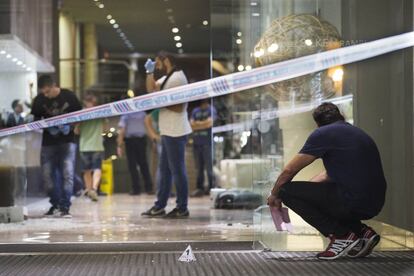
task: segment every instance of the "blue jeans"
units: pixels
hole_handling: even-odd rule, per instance
[[[188,200],[188,182],[185,161],[185,148],[187,141],[187,135],[177,137],[161,136],[162,149],[160,161],[161,180],[159,183],[159,187],[157,193],[157,200],[154,205],[158,208],[165,208],[169,199],[173,180],[176,187],[177,195],[177,208],[181,211],[187,210]]]
[[[193,148],[194,154],[194,158],[196,163],[197,173],[197,189],[202,190],[204,190],[204,170],[208,171],[207,172],[208,182],[208,190],[210,190],[213,186],[213,178],[212,155],[212,149],[211,144],[202,144],[200,145],[194,145]]]
[[[50,202],[53,207],[63,210],[69,210],[71,204],[70,200],[73,192],[74,176],[76,152],[76,144],[72,143],[67,143],[63,144],[50,146],[43,146],[41,153],[41,160],[43,180],[50,196]]]

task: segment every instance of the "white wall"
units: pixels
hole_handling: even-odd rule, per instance
[[[37,74],[32,72],[33,73],[16,73],[0,72],[0,111],[12,111],[11,104],[13,100],[17,99],[29,102],[31,102],[30,93],[30,83],[33,83],[33,93],[32,97],[36,96],[37,86]],[[25,106],[25,111],[28,111]]]

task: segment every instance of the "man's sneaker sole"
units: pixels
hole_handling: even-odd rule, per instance
[[[358,254],[357,254],[353,256],[349,256],[349,257],[354,258],[360,258],[365,257],[371,254],[373,250],[378,244],[380,241],[380,236],[377,234],[373,236],[368,240],[367,239],[366,243]]]
[[[334,260],[347,255],[350,250],[359,243],[360,239],[358,239],[355,241],[347,247],[340,253],[332,257],[317,257],[318,259],[323,260]]]

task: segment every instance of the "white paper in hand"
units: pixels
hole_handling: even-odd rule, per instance
[[[288,212],[288,208],[284,207],[280,209],[279,209],[275,207],[270,207],[270,210],[273,221],[278,232],[279,231],[284,231],[293,232],[293,228],[291,224]]]
[[[196,259],[193,253],[191,246],[189,245],[183,253],[178,260],[181,262],[185,262],[189,263],[190,262],[196,261]]]

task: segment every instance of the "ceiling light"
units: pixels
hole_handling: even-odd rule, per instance
[[[108,20],[112,19],[112,15],[108,14],[110,15],[106,15],[108,16],[106,17]]]
[[[111,24],[115,24],[116,22],[116,20],[114,19],[112,19],[108,22]]]
[[[0,54],[4,55],[5,53],[6,55],[6,51],[2,50],[1,52],[0,50]]]
[[[19,62],[18,60],[17,65],[22,65],[24,63],[20,61]]]
[[[238,32],[237,35],[237,36],[241,37],[242,36],[242,32]]]
[[[183,43],[180,42],[176,43],[176,47],[179,48],[183,47],[182,46],[182,44]]]
[[[170,8],[165,11],[168,13],[172,13],[173,11],[174,10]]]
[[[259,17],[260,15],[260,13],[252,13],[252,16],[255,17]]]
[[[8,55],[7,53],[6,58],[11,58],[12,57],[9,53]]]
[[[254,56],[257,58],[263,56],[264,54],[264,50],[262,49],[260,49],[254,52]]]
[[[251,65],[247,65],[245,68],[246,71],[247,69],[247,71],[252,69],[252,66]]]
[[[208,21],[206,20],[205,20],[202,22],[204,26],[207,26],[208,25]]]
[[[125,37],[125,34],[121,32],[120,35],[121,37]]]
[[[28,67],[24,64],[21,66],[24,68]]]
[[[178,33],[179,31],[179,29],[175,27],[173,28],[172,29],[173,34],[174,33]]]
[[[19,60],[17,58],[13,58],[12,60],[13,62],[17,62]]]
[[[102,9],[104,8],[104,3],[103,5],[102,3],[97,6]]]
[[[250,5],[253,6],[257,6],[259,4],[256,2],[251,2]]]
[[[107,134],[108,138],[112,138],[113,136],[113,134],[111,133],[109,133]]]
[[[242,40],[241,39],[237,39],[236,42],[236,43],[240,45],[241,43],[242,45]]]
[[[178,52],[179,54],[183,54],[184,52],[185,51],[181,48],[177,50],[179,51]]]
[[[31,71],[31,68],[29,67],[25,70],[30,71]]]
[[[174,40],[176,41],[180,41],[181,39],[181,37],[179,36],[174,36]]]
[[[118,29],[117,30],[118,33],[122,33],[122,31],[120,28]]]
[[[239,65],[238,67],[238,71],[243,71],[244,70],[244,66],[243,65]]]
[[[307,46],[312,46],[313,44],[312,40],[311,39],[307,39],[306,38],[305,43]]]
[[[114,28],[116,29],[120,27],[119,26],[118,24],[114,24],[113,27]]]
[[[98,0],[94,0],[94,2],[98,2]]]
[[[268,48],[268,52],[272,53],[276,52],[279,48],[279,45],[276,43],[271,44]]]

